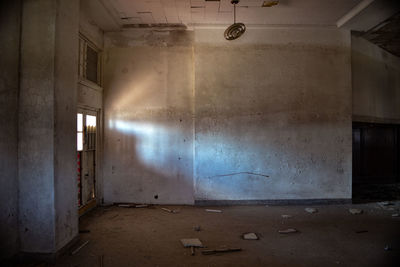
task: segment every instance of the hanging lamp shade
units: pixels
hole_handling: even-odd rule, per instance
[[[234,6],[234,23],[227,28],[224,33],[224,36],[226,40],[233,40],[238,38],[245,32],[246,28],[246,26],[242,23],[236,23],[236,4],[240,3],[239,2],[239,0],[232,0],[231,2]]]

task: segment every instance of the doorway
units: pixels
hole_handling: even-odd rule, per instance
[[[368,123],[360,122],[353,122],[353,200],[356,202],[364,202],[390,200],[400,199],[400,134],[400,126],[395,124]]]
[[[98,111],[79,109],[77,115],[77,168],[78,200],[79,216],[96,206],[96,199],[97,195],[96,188],[97,142]]]

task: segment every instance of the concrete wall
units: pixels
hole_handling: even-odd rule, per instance
[[[223,39],[223,30],[196,30],[195,63],[195,164],[194,168],[195,190],[195,198],[199,200],[317,199],[344,198],[351,198],[351,88],[350,65],[350,37],[348,33],[336,30],[306,29],[249,29],[243,37],[233,42],[228,42]]]
[[[248,29],[243,37],[231,43],[223,39],[223,29],[197,29],[193,32],[148,32],[136,30],[107,34],[105,46],[105,160],[104,175],[105,201],[110,202],[191,203],[195,200],[239,200],[351,198],[351,98],[350,33],[338,30],[322,29]],[[157,194],[159,199],[152,198]]]
[[[353,34],[352,39],[352,72],[353,94],[353,121],[392,123],[400,123],[400,58],[393,55],[364,39]]]
[[[27,252],[54,253],[65,244],[73,239],[78,233],[76,165],[76,88],[78,67],[77,63],[78,33],[78,20],[79,0],[60,0],[56,1],[48,0],[28,0],[23,3],[22,29],[21,42],[21,76],[19,106],[19,166],[19,223],[21,251]]]
[[[193,104],[193,77],[192,32],[165,32],[155,33],[142,31],[107,34],[106,41],[104,75],[104,86],[105,90],[104,103],[105,116],[104,125],[104,198],[106,202],[132,202],[193,204],[193,120],[192,116]]]
[[[54,137],[55,147],[54,155],[55,177],[55,185],[56,239],[55,250],[57,251],[78,235],[77,185],[76,174],[77,176],[76,150],[76,129],[77,93],[78,71],[78,48],[79,10],[79,0],[57,0],[57,7],[56,29],[55,48],[55,77],[54,92],[55,102],[54,111],[55,133]]]
[[[2,1],[0,4],[0,104],[0,182],[1,186],[0,193],[0,261],[4,258],[10,257],[18,251],[18,176],[17,168],[18,164],[17,158],[18,150],[18,120],[17,116],[18,112],[19,64],[20,29],[21,23],[21,1]]]

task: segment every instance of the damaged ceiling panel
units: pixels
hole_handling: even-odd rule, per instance
[[[215,25],[230,24],[233,17],[233,8],[230,0],[119,0],[97,0],[107,9],[109,14],[113,15],[113,20],[118,21],[121,27],[127,27],[127,25],[142,24],[183,24],[187,26],[192,25]],[[274,1],[256,0],[241,0],[237,7],[237,20],[248,25],[299,25],[307,26],[311,25],[322,26],[332,26],[353,7],[362,0],[303,0],[299,1],[279,0]]]
[[[392,54],[400,57],[400,13],[395,14],[395,15],[374,27],[370,30],[362,34],[363,37],[368,40],[382,48]]]

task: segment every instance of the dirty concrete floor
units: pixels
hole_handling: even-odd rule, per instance
[[[100,261],[102,256],[104,266],[315,266],[400,266],[400,217],[391,217],[395,213],[399,213],[400,201],[390,206],[383,206],[375,203],[355,205],[337,205],[311,206],[318,209],[317,213],[311,214],[304,211],[305,206],[240,206],[218,207],[168,206],[154,206],[150,208],[125,208],[114,206],[103,208],[98,208],[81,218],[80,228],[90,230],[90,233],[80,233],[80,242],[91,241],[75,255],[65,255],[57,260],[56,266],[101,266]],[[181,238],[199,238],[208,249],[227,247],[240,247],[244,251],[213,255],[203,255],[197,249],[195,256],[191,256],[190,249],[182,246],[180,242]],[[241,233],[254,232],[260,236],[260,240],[242,240]],[[276,231],[288,228],[297,228],[299,233],[283,235]],[[361,208],[364,214],[354,215],[349,213],[348,208]],[[207,213],[204,208],[221,209],[222,213]],[[162,207],[179,210],[176,214],[163,212]],[[202,231],[195,231],[194,226],[200,226]],[[281,218],[284,214],[293,216],[290,218]],[[390,250],[384,250],[387,245]]]

